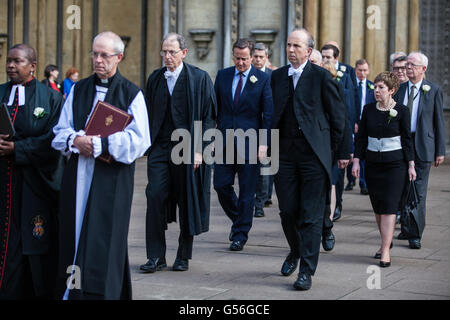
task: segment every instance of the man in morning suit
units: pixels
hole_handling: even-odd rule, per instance
[[[188,271],[189,261],[192,257],[194,235],[209,231],[210,193],[211,167],[203,162],[203,143],[191,138],[203,137],[203,132],[215,126],[216,102],[212,81],[206,72],[196,67],[183,62],[188,50],[185,38],[181,34],[170,33],[164,37],[160,54],[163,58],[165,66],[154,71],[147,80],[146,97],[149,119],[152,145],[148,153],[147,166],[148,183],[146,189],[147,204],[146,221],[146,245],[148,261],[139,268],[146,273],[153,273],[166,267],[166,245],[165,232],[168,223],[176,221],[176,206],[178,206],[178,219],[180,226],[177,255],[172,267],[172,271]],[[179,142],[176,136],[185,132],[188,136],[188,149],[174,152]],[[197,131],[195,124],[201,123],[202,132]],[[175,159],[180,156],[182,161]]]
[[[273,187],[273,175],[260,174],[258,179],[257,186],[255,202],[255,208],[254,217],[264,217],[264,206],[272,204],[271,200]],[[268,48],[262,43],[256,43],[254,47],[254,51],[252,57],[252,62],[253,66],[271,76],[272,70],[266,66],[268,58]],[[269,164],[260,166],[264,166],[269,167]]]
[[[232,226],[229,238],[232,243],[229,250],[236,251],[241,251],[248,239],[248,234],[252,225],[256,187],[260,169],[257,159],[262,160],[267,156],[268,143],[264,141],[258,141],[258,147],[252,141],[257,141],[258,129],[266,129],[269,136],[273,112],[273,103],[269,76],[251,65],[253,49],[253,43],[246,39],[238,39],[233,46],[233,59],[235,66],[220,70],[217,75],[215,83],[215,90],[217,98],[218,108],[217,128],[223,136],[225,141],[226,131],[230,129],[235,131],[232,143],[227,143],[227,147],[220,149],[216,148],[216,157],[222,153],[224,158],[226,154],[234,153],[234,159],[229,159],[221,164],[216,162],[214,172],[214,187],[218,195],[219,201],[223,209],[232,222]],[[237,133],[242,130],[249,135],[249,139],[245,138],[244,149],[240,147],[239,141],[244,138]],[[238,174],[239,186],[239,196],[236,196],[233,186],[236,173]]]
[[[415,153],[415,167],[417,174],[416,184],[419,200],[419,218],[416,222],[418,227],[418,235],[413,238],[408,238],[410,249],[421,249],[421,240],[425,225],[426,211],[426,200],[429,174],[432,163],[437,167],[444,162],[445,150],[445,131],[443,111],[443,95],[439,86],[425,79],[425,74],[428,64],[428,59],[422,52],[413,52],[409,54],[406,66],[408,82],[402,84],[394,98],[397,102],[409,107],[411,114],[411,128]]]
[[[310,63],[308,59],[314,45],[314,41],[310,33],[304,29],[295,29],[288,37],[286,49],[290,64],[273,71],[271,81],[274,103],[274,118],[272,128],[280,130],[279,161],[279,170],[275,177],[275,184],[280,210],[281,224],[291,251],[282,265],[281,273],[287,277],[295,271],[300,259],[300,269],[297,281],[293,284],[296,290],[307,290],[311,288],[313,276],[317,267],[322,235],[322,227],[325,209],[326,195],[331,185],[332,152],[336,150],[343,137],[345,121],[345,105],[341,102],[337,85],[332,79],[330,73],[324,69]]]

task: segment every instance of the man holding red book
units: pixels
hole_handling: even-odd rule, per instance
[[[61,285],[59,289],[62,299],[131,299],[131,283],[128,260],[127,241],[133,192],[135,160],[143,155],[151,144],[145,99],[139,88],[121,75],[118,70],[118,65],[123,58],[124,45],[119,36],[111,32],[103,32],[95,37],[91,53],[95,74],[76,83],[72,88],[63,108],[58,124],[54,129],[55,137],[52,143],[53,148],[62,152],[68,159],[65,170],[61,190],[60,223],[61,236],[59,277]],[[132,121],[122,130],[108,136],[96,135],[86,135],[86,127],[98,102],[103,101],[132,115]],[[109,156],[113,159],[111,163],[99,160]],[[106,120],[106,125],[114,122],[114,116]]]

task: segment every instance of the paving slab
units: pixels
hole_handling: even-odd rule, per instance
[[[228,237],[231,224],[219,205],[215,191],[211,189],[210,231],[195,237],[193,257],[188,272],[172,272],[170,268],[175,258],[178,242],[179,228],[177,224],[170,224],[166,232],[167,250],[166,260],[169,266],[166,270],[152,274],[143,274],[138,266],[146,262],[145,237],[145,214],[146,208],[145,187],[147,182],[145,158],[140,158],[136,164],[135,186],[129,235],[129,252],[134,300],[330,300],[450,300],[450,162],[436,169],[431,170],[427,203],[427,224],[423,237],[421,250],[408,249],[408,242],[394,239],[394,247],[391,252],[392,267],[383,269],[377,267],[378,260],[371,258],[380,246],[380,239],[369,197],[360,195],[358,185],[353,191],[345,192],[342,218],[336,222],[333,229],[337,241],[334,250],[330,252],[321,251],[318,268],[314,277],[312,289],[305,292],[295,291],[292,286],[296,278],[296,273],[287,278],[280,275],[280,268],[288,252],[287,244],[281,228],[278,205],[275,193],[272,206],[265,209],[265,217],[254,219],[248,242],[242,252],[230,252]],[[379,276],[380,288],[368,289],[376,284],[373,280],[375,275]],[[401,231],[397,225],[395,235]]]

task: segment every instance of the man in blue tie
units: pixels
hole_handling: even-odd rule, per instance
[[[357,79],[358,91],[358,102],[356,103],[357,113],[356,122],[354,130],[355,135],[358,131],[358,127],[365,105],[376,102],[374,95],[374,84],[370,81],[367,78],[370,73],[370,66],[367,60],[361,59],[355,62],[355,70]],[[361,170],[359,180],[360,189],[360,193],[364,195],[368,195],[368,191],[367,186],[365,179],[365,170],[364,161],[360,162]],[[351,170],[352,166],[346,170]]]
[[[251,65],[254,47],[252,42],[247,39],[240,39],[233,44],[233,59],[235,66],[227,68],[218,72],[215,83],[215,90],[218,107],[217,127],[226,142],[226,132],[233,132],[232,141],[224,147],[216,146],[216,159],[221,158],[225,160],[215,164],[214,173],[214,187],[218,195],[219,201],[226,214],[233,223],[229,237],[231,242],[230,251],[241,251],[248,239],[248,234],[252,225],[256,187],[259,174],[259,165],[256,158],[256,152],[260,161],[267,156],[268,142],[258,140],[258,129],[266,129],[269,136],[273,110],[272,92],[270,86],[270,76]],[[236,173],[239,180],[239,197],[235,192],[233,186]],[[245,139],[244,148],[239,148],[239,141]],[[237,132],[244,131],[244,137]],[[255,144],[251,141],[258,141],[258,147]],[[229,154],[233,155],[230,160]]]

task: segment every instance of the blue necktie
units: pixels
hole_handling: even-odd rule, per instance
[[[241,72],[239,73],[240,77],[236,90],[234,96],[233,106],[235,109],[238,105],[240,97],[243,84],[243,75]]]
[[[358,92],[360,100],[360,106],[362,103],[363,96],[362,91],[362,81],[360,81],[358,87]]]

